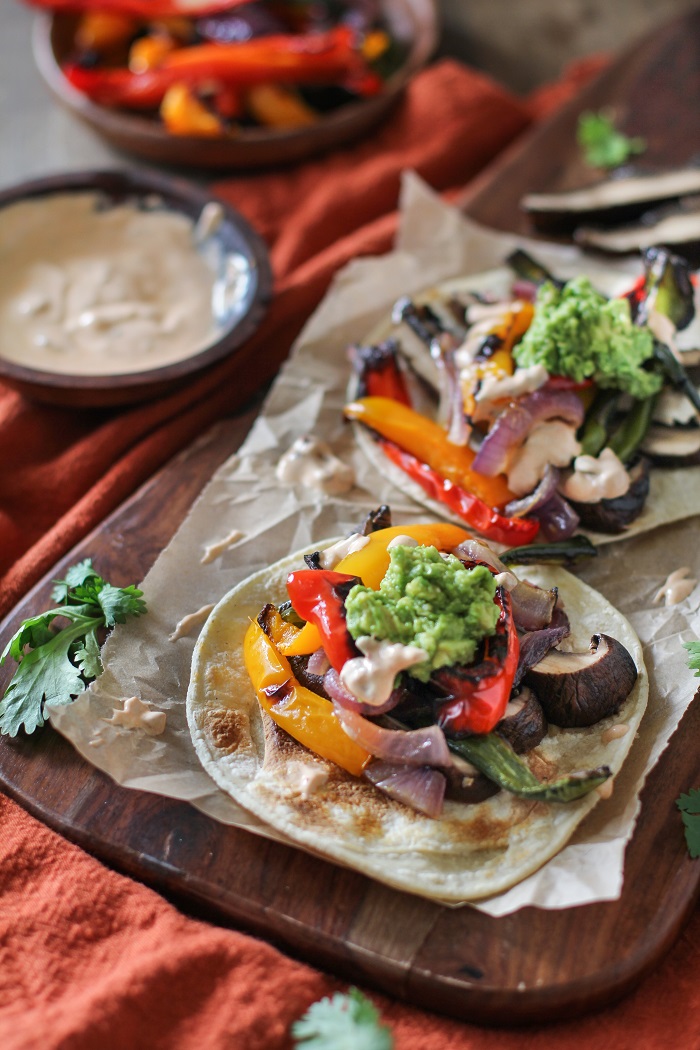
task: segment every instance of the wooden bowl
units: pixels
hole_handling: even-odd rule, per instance
[[[72,374],[44,371],[12,362],[0,356],[0,381],[33,399],[53,403],[86,407],[114,406],[134,403],[168,394],[232,353],[258,328],[272,294],[272,277],[266,248],[261,238],[235,209],[188,181],[137,170],[123,170],[74,172],[30,181],[0,192],[0,210],[13,203],[57,194],[98,192],[109,201],[142,200],[152,205],[154,201],[197,221],[206,203],[216,200],[223,212],[222,220],[213,235],[225,256],[239,254],[247,261],[250,280],[240,308],[232,319],[223,326],[215,342],[179,361],[144,371],[104,375]]]
[[[40,13],[34,22],[33,49],[38,69],[58,100],[111,144],[119,149],[157,163],[207,169],[245,169],[289,164],[331,150],[363,136],[391,112],[413,75],[426,63],[437,44],[437,20],[435,0],[384,0],[384,14],[393,35],[408,46],[406,62],[388,79],[382,94],[348,104],[321,118],[316,125],[299,129],[279,130],[261,128],[245,129],[234,138],[216,138],[170,135],[158,120],[97,105],[68,83],[60,68],[71,52],[76,19],[72,16]]]

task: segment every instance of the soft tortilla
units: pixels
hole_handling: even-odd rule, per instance
[[[700,514],[700,486],[698,482],[700,466],[675,468],[652,468],[649,494],[642,512],[623,532],[615,534],[586,531],[587,535],[598,545],[624,539],[685,518]],[[377,471],[391,482],[402,493],[441,517],[464,525],[464,520],[451,512],[441,503],[429,497],[422,488],[386,457],[370,432],[359,423],[353,423],[358,446]],[[427,303],[443,301],[450,296],[471,291],[506,296],[513,280],[513,272],[504,266],[482,274],[451,280],[414,297],[416,302]],[[434,388],[438,385],[437,369],[425,347],[404,325],[398,326],[387,321],[371,332],[363,342],[373,345],[391,337],[400,338],[402,350],[418,375]],[[611,274],[609,284],[599,277],[595,285],[606,294],[619,294],[631,279],[625,276],[622,286],[618,274]],[[356,396],[357,382],[354,377],[349,384],[349,401]]]
[[[302,565],[302,551],[251,577],[228,593],[213,610],[196,644],[187,699],[187,717],[196,752],[206,771],[236,802],[304,848],[326,856],[392,887],[433,899],[456,902],[474,900],[502,892],[536,870],[563,847],[579,823],[601,799],[595,791],[577,802],[561,805],[526,802],[504,791],[475,806],[447,801],[440,819],[427,818],[383,796],[368,782],[352,777],[299,745],[262,713],[243,663],[242,642],[249,623],[267,602],[285,601],[287,572]],[[606,764],[617,773],[632,744],[648,698],[648,683],[639,640],[627,620],[596,592],[563,569],[527,568],[527,578],[546,587],[558,586],[573,627],[568,647],[585,650],[593,633],[604,632],[619,639],[634,658],[640,676],[618,715],[602,721],[590,729],[563,730],[552,727],[546,739],[527,757],[534,772],[544,780]],[[299,774],[319,769],[328,779],[306,797]],[[622,722],[630,728],[620,739],[604,742],[605,729]]]

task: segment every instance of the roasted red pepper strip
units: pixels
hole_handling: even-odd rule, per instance
[[[393,339],[374,345],[354,345],[350,347],[348,353],[358,378],[357,397],[385,397],[412,408],[412,403],[404,375],[399,366],[398,359],[398,345]]]
[[[167,89],[177,82],[195,85],[213,81],[231,87],[245,88],[264,83],[342,83],[366,94],[376,93],[382,86],[381,80],[368,70],[360,53],[354,44],[354,34],[348,27],[340,26],[323,33],[299,35],[272,35],[234,44],[204,44],[178,49],[168,54],[158,68],[135,74],[127,69],[87,69],[70,63],[63,67],[64,74],[73,87],[87,95],[98,104],[135,109],[152,109],[158,107]]]
[[[513,618],[510,597],[503,588],[498,588],[495,600],[502,610],[494,636],[485,639],[483,660],[476,665],[441,669],[433,674],[432,681],[450,692],[451,697],[439,706],[437,720],[446,735],[456,737],[472,734],[488,734],[503,716],[510,697],[519,656],[519,642]]]
[[[345,599],[352,586],[362,582],[358,577],[323,569],[308,569],[290,573],[287,579],[287,590],[294,609],[302,618],[316,626],[319,632],[326,655],[334,669],[340,672],[346,661],[361,655],[347,628],[345,612]]]
[[[198,17],[223,12],[249,2],[249,0],[202,0],[196,5],[190,0],[113,0],[26,0],[32,6],[60,13],[80,14],[96,10],[150,20],[163,17],[178,16]]]
[[[539,521],[528,518],[508,518],[471,493],[447,479],[416,457],[400,448],[392,442],[379,438],[378,444],[386,456],[422,487],[428,496],[441,503],[460,517],[471,527],[487,538],[509,546],[527,545],[533,541],[539,530]]]

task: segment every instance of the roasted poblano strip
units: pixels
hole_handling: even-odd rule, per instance
[[[471,764],[501,788],[523,798],[539,801],[565,803],[577,800],[603,784],[612,775],[607,765],[594,770],[574,773],[551,782],[540,782],[523,761],[504,740],[495,733],[468,737],[457,740],[448,740],[448,748]]]

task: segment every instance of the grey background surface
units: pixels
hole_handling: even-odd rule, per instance
[[[618,50],[662,22],[697,5],[697,0],[527,0],[519,3],[511,0],[439,0],[443,31],[440,53],[455,55],[490,74],[518,93],[557,77],[568,61],[596,50]],[[25,178],[77,168],[114,166],[137,163],[103,144],[97,135],[60,108],[53,100],[35,68],[31,48],[32,11],[15,0],[0,0],[0,188]]]

